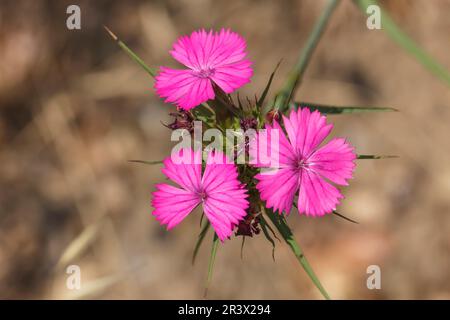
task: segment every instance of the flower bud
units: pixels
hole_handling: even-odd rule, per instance
[[[280,117],[279,111],[275,109],[271,109],[266,115],[266,120],[268,123],[272,123],[274,121],[278,121]]]

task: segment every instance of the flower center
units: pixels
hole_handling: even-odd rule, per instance
[[[200,78],[208,78],[214,75],[215,71],[215,70],[208,67],[208,68],[203,69],[196,71],[194,71],[194,75]]]
[[[198,194],[202,201],[205,201],[207,199],[207,195],[205,191],[202,191],[198,192]]]
[[[309,168],[309,164],[306,158],[301,157],[301,158],[298,159],[296,164],[295,167],[295,168],[299,170],[301,169],[305,169]]]

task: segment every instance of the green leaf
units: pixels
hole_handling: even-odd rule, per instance
[[[206,297],[207,295],[209,286],[211,282],[214,266],[215,259],[219,242],[219,239],[216,233],[214,233],[213,241],[212,246],[211,253],[209,261],[208,268],[207,282],[206,284],[204,296]]]
[[[161,164],[164,162],[160,160],[158,161],[153,161],[137,160],[127,160],[130,162],[136,163],[140,163],[150,165],[154,165]]]
[[[274,225],[282,236],[285,241],[289,246],[293,252],[299,262],[305,271],[316,287],[321,293],[325,299],[330,299],[329,295],[322,285],[309,263],[300,247],[296,241],[291,230],[287,224],[283,217],[273,212],[272,210],[264,208],[264,206],[261,206],[262,211],[268,216]]]
[[[202,243],[209,229],[210,225],[210,224],[208,220],[206,220],[205,223],[204,223],[197,240],[196,244],[194,248],[192,259],[192,264],[194,264],[199,250]]]
[[[393,108],[387,107],[373,107],[367,106],[369,107],[359,106],[336,106],[324,105],[315,103],[303,102],[296,102],[291,104],[291,108],[297,109],[298,107],[303,108],[307,107],[312,111],[317,110],[323,114],[343,114],[354,113],[377,112],[395,112],[399,110]]]
[[[276,237],[273,230],[271,228],[267,223],[263,217],[264,216],[260,216],[260,223],[262,231],[266,238],[272,245],[272,257],[275,262],[275,242],[274,240],[271,236],[268,231],[269,228],[274,235]]]
[[[419,46],[405,33],[399,28],[386,11],[381,10],[381,20],[383,29],[392,39],[395,42],[406,51],[413,56],[426,68],[432,73],[450,86],[450,73],[440,64],[429,55]],[[377,0],[355,0],[356,4],[360,7],[364,14],[367,14],[366,10],[369,5],[378,5]]]
[[[111,31],[108,27],[104,26],[105,29],[112,38],[124,52],[128,55],[146,71],[150,76],[154,78],[155,76],[155,70],[147,66],[143,60],[135,53],[124,43]]]
[[[289,101],[294,95],[296,90],[302,79],[307,66],[316,47],[334,10],[338,4],[338,0],[328,0],[327,4],[313,28],[313,29],[308,38],[304,48],[301,52],[296,65],[295,65],[282,89],[280,90],[275,99],[275,109],[283,112],[287,109]]]
[[[281,63],[281,59],[276,66],[274,70],[271,74],[269,78],[268,82],[261,96],[258,100],[256,104],[257,108],[260,109],[261,109],[264,103],[266,97],[268,93],[270,88],[275,74]]]
[[[357,159],[360,160],[364,160],[368,159],[370,160],[381,159],[398,158],[398,156],[392,155],[357,155]]]

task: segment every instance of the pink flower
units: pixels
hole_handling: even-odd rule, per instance
[[[348,185],[347,180],[351,178],[355,165],[354,161],[356,157],[353,147],[341,138],[334,138],[322,147],[320,145],[332,130],[333,124],[326,124],[326,118],[317,111],[312,112],[307,108],[291,112],[289,118],[283,116],[284,127],[287,133],[287,138],[277,121],[273,121],[273,126],[266,124],[267,133],[270,138],[270,130],[279,130],[279,146],[274,148],[278,153],[278,169],[272,173],[261,173],[255,176],[258,181],[257,185],[261,198],[265,201],[268,208],[289,214],[292,208],[294,198],[298,192],[298,213],[313,216],[322,216],[333,211],[343,197],[340,191],[329,182],[339,185]],[[266,140],[258,134],[259,146],[264,145]],[[257,160],[256,167],[270,167]],[[270,153],[269,158],[274,157]]]
[[[157,191],[153,192],[152,206],[156,209],[152,213],[162,225],[167,225],[168,230],[176,226],[195,208],[201,203],[204,213],[222,242],[232,234],[233,229],[246,214],[248,205],[246,190],[239,180],[236,166],[232,163],[227,163],[225,155],[221,152],[209,153],[203,176],[202,172],[201,151],[195,152],[191,149],[181,149],[177,155],[186,159],[180,163],[175,163],[171,157],[165,158],[162,171],[168,178],[179,185],[179,187],[163,184],[156,184]]]
[[[156,76],[155,89],[159,96],[166,98],[164,102],[171,102],[185,110],[189,110],[210,99],[214,98],[213,82],[226,93],[230,93],[249,82],[252,75],[251,62],[245,58],[246,54],[245,50],[246,46],[245,40],[236,33],[223,29],[219,32],[207,31],[203,30],[195,31],[189,36],[180,37],[170,52],[173,57],[188,68],[183,70],[160,67],[160,73]]]

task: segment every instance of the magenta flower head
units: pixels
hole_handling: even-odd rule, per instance
[[[152,204],[155,209],[152,213],[162,225],[167,225],[167,229],[171,229],[181,222],[194,208],[201,204],[205,215],[210,222],[217,235],[222,242],[232,234],[234,228],[245,215],[249,204],[247,200],[247,191],[238,179],[237,167],[228,161],[223,153],[218,151],[211,151],[208,156],[203,175],[202,170],[201,151],[195,152],[191,149],[181,149],[173,158],[169,157],[164,160],[164,167],[162,171],[169,179],[176,183],[179,187],[166,184],[156,184],[157,191],[153,192]]]
[[[170,53],[176,60],[188,68],[183,70],[160,67],[160,73],[156,76],[155,89],[159,96],[165,98],[165,102],[173,103],[182,109],[189,110],[210,99],[214,99],[215,95],[213,87],[213,82],[226,93],[230,93],[249,82],[252,75],[251,62],[246,59],[246,42],[241,36],[229,30],[222,29],[220,32],[206,31],[205,30],[195,31],[189,36],[183,36],[178,39]]]
[[[326,124],[326,118],[317,111],[311,112],[307,107],[296,111],[292,111],[288,117],[283,116],[283,122],[287,135],[285,135],[278,122],[274,120],[273,125],[265,124],[269,135],[271,130],[279,130],[279,146],[274,148],[277,152],[278,168],[272,172],[260,173],[255,176],[258,181],[256,187],[260,193],[261,199],[266,201],[266,206],[276,211],[289,214],[292,208],[294,197],[298,194],[298,213],[313,216],[322,216],[333,211],[343,197],[341,193],[331,182],[338,185],[348,185],[347,180],[351,178],[355,164],[356,155],[353,148],[343,138],[334,138],[322,147],[320,145],[332,130],[333,124]],[[256,160],[256,167],[269,167]],[[258,141],[258,145],[264,145],[265,141]],[[258,135],[258,140],[262,139],[261,135]]]

